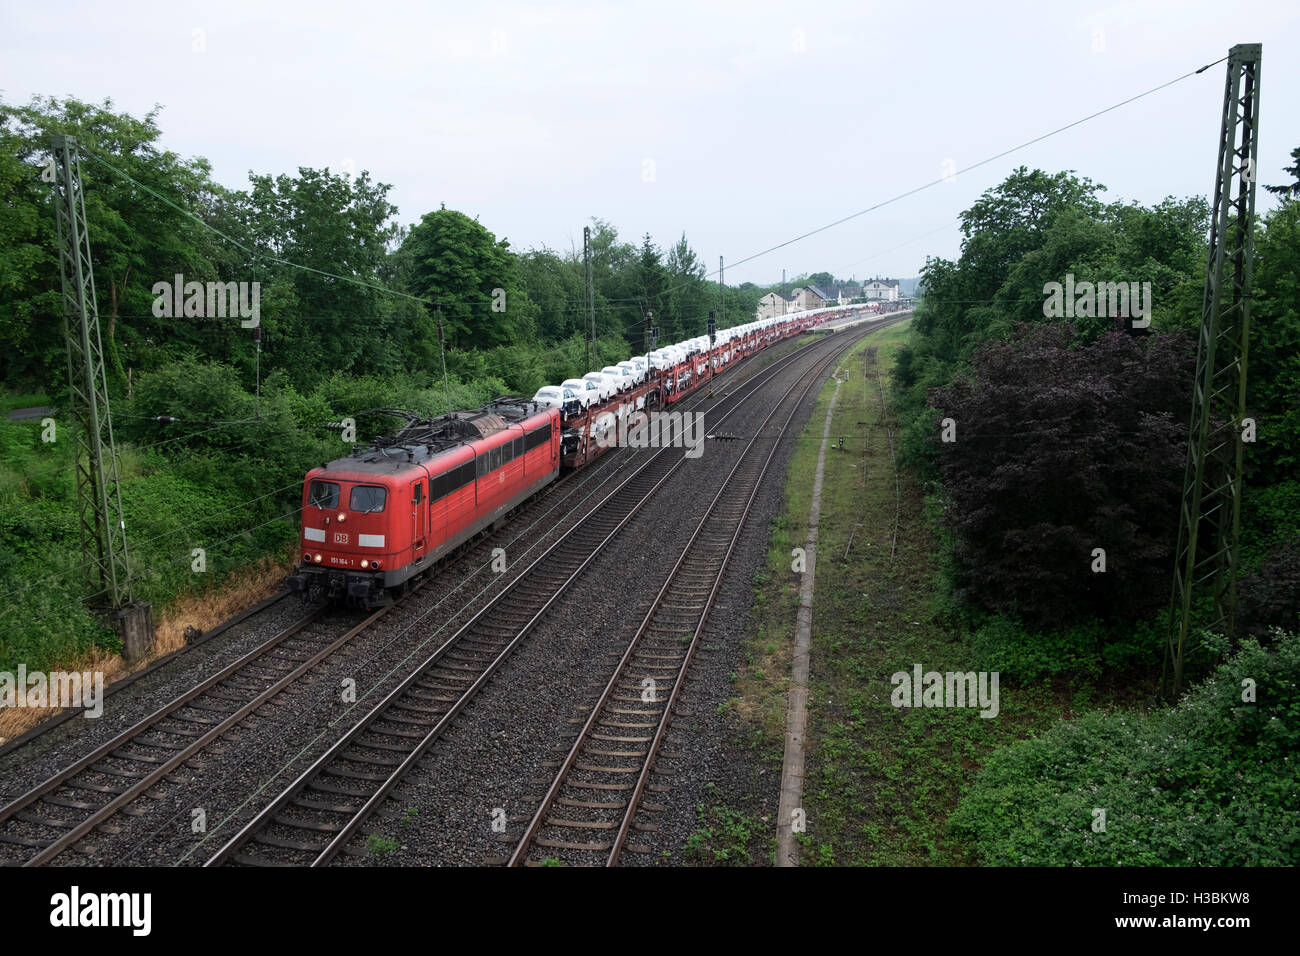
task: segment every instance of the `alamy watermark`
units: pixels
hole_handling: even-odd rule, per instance
[[[103,927],[129,928],[136,937],[149,936],[151,931],[152,894],[148,892],[82,892],[78,885],[72,885],[69,891],[57,893],[51,896],[50,926],[58,928]]]
[[[623,403],[615,412],[608,412],[598,417],[593,424],[593,435],[599,447],[663,448],[672,447],[686,448],[685,458],[697,458],[702,455],[705,436],[703,412],[680,412],[638,411]]]
[[[1043,285],[1044,302],[1043,315],[1048,318],[1098,317],[1103,318],[1133,318],[1132,327],[1136,329],[1146,328],[1150,325],[1152,295],[1150,282],[1106,282],[1094,283],[1087,281],[1076,283],[1073,274],[1066,274],[1065,283],[1048,282]]]
[[[922,664],[914,664],[912,673],[902,671],[894,673],[891,678],[894,689],[891,694],[891,703],[895,708],[914,707],[979,707],[981,718],[995,718],[999,712],[999,672],[923,672]]]
[[[25,665],[20,664],[16,673],[0,671],[0,708],[85,708],[85,718],[97,718],[103,715],[103,672],[28,672]]]
[[[211,318],[240,317],[242,328],[257,328],[260,324],[260,282],[185,282],[183,274],[175,274],[173,282],[161,281],[154,284],[151,290],[155,297],[152,309],[154,316],[160,318]]]

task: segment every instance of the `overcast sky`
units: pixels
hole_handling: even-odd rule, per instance
[[[0,0],[0,96],[20,104],[36,93],[112,101],[137,116],[160,103],[164,146],[184,155],[208,157],[218,182],[242,188],[249,173],[291,173],[301,166],[372,171],[409,224],[442,203],[475,217],[514,247],[581,248],[582,227],[593,215],[608,220],[631,242],[647,231],[663,246],[685,234],[713,273],[721,255],[734,262],[1002,151],[1221,58],[1234,43],[1262,42],[1260,180],[1276,184],[1300,136],[1300,5],[1295,2],[976,3],[699,3],[387,3],[383,2],[41,3]],[[956,215],[1017,165],[1078,172],[1108,186],[1107,198],[1153,203],[1167,196],[1208,195],[1213,183],[1225,64],[989,165],[727,271],[727,281],[777,281],[782,274],[828,270],[839,276],[914,276],[928,255],[957,256]],[[1274,203],[1261,189],[1260,210]]]

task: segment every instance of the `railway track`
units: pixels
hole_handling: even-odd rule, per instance
[[[180,648],[150,662],[144,667],[116,680],[105,689],[104,699],[107,700],[167,666],[176,663],[199,647],[286,599],[291,592],[283,589],[220,624],[204,632],[202,636]],[[44,738],[51,732],[71,720],[81,715],[82,711],[75,708],[68,708],[0,745],[0,757],[4,757],[15,751]]]
[[[205,865],[325,865],[333,859],[526,637],[545,614],[685,460],[680,449],[662,449],[627,477],[576,525],[537,558],[326,752],[211,857]],[[772,378],[822,346],[818,341],[781,359],[741,383],[722,401],[731,407],[710,426],[721,424]]]
[[[230,732],[401,603],[374,611],[355,627],[346,626],[360,617],[356,613],[340,616],[326,607],[319,607],[79,759],[0,808],[0,865],[40,865],[48,863],[73,846],[90,855],[93,832],[115,833],[109,821],[117,812],[139,815],[129,804],[167,781],[176,770]],[[599,485],[610,477],[612,460],[606,459],[581,475],[587,481],[570,484],[559,502],[549,502],[548,513],[581,494],[587,485]],[[450,560],[461,564],[487,557],[490,543],[478,541],[465,545],[465,552]],[[268,609],[284,597],[282,593],[260,604],[258,610]],[[335,640],[328,639],[341,630],[345,632]]]
[[[129,804],[167,781],[168,777],[207,747],[230,732],[401,603],[376,610],[353,629],[345,626],[359,617],[355,612],[341,617],[327,608],[319,607],[79,759],[0,808],[0,865],[43,865],[74,846],[90,855],[93,832],[115,833],[109,821],[118,811],[140,816]],[[588,484],[600,485],[614,468],[600,461],[581,477],[588,480],[568,485],[560,502],[549,502],[547,514],[580,494]],[[452,560],[461,564],[488,556],[490,542],[474,541]],[[258,610],[268,609],[284,597],[280,594],[260,604]],[[345,633],[335,641],[328,638],[342,629]]]
[[[88,836],[141,795],[165,782],[177,769],[279,695],[324,660],[397,606],[389,605],[356,622],[359,615],[333,616],[318,607],[273,637],[0,809],[0,859],[9,864],[44,865]]]
[[[0,864],[47,865],[70,848],[93,857],[96,834],[115,834],[119,829],[110,822],[117,812],[139,817],[149,811],[131,803],[174,779],[175,773],[213,743],[231,733],[258,711],[278,710],[286,701],[276,699],[328,658],[403,602],[379,609],[356,624],[359,614],[343,616],[317,609],[68,766],[0,808]],[[787,362],[810,346],[751,374],[751,379],[732,386],[737,393],[749,394]],[[598,486],[610,477],[599,462],[563,495],[566,502],[579,487]],[[470,544],[456,561],[465,562],[488,546],[481,541]],[[467,641],[458,655],[475,659],[472,643]],[[683,407],[691,407],[700,400],[699,395]]]
[[[153,661],[143,668],[115,681],[105,689],[105,699],[112,697],[166,666],[173,664],[200,646],[255,617],[288,597],[291,592],[282,590],[204,633],[198,640]],[[564,501],[573,498],[577,486],[598,485],[610,476],[605,472],[614,470],[615,456],[606,455],[576,474],[565,476],[545,490],[544,496],[553,497],[552,493],[561,488],[565,489]],[[17,750],[41,740],[54,730],[81,714],[80,710],[70,708],[54,715],[40,724],[0,744],[0,757],[4,757]],[[485,563],[491,549],[485,536],[467,543],[435,564],[430,570]],[[747,369],[747,359],[718,374],[749,372],[750,376],[758,374],[764,369]],[[691,409],[705,397],[698,395],[679,406],[685,410]],[[528,514],[538,502],[522,505],[519,513]],[[738,381],[727,381],[732,387],[747,379],[742,376]]]
[[[722,484],[654,600],[510,856],[508,865],[540,865],[547,859],[615,866],[624,848],[683,683],[758,489],[798,408],[823,372],[843,353],[837,348],[794,383],[774,406]],[[774,421],[780,424],[774,439],[765,438],[762,431]]]

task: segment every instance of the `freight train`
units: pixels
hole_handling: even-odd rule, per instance
[[[501,524],[510,512],[558,479],[563,471],[586,467],[609,446],[600,440],[613,424],[613,412],[621,405],[654,411],[681,401],[730,364],[846,311],[826,309],[754,322],[656,350],[587,379],[601,399],[563,399],[564,388],[549,385],[533,398],[504,396],[475,411],[450,413],[427,421],[412,420],[392,436],[380,438],[307,473],[302,490],[301,561],[287,585],[308,600],[327,599],[367,608],[391,603],[395,595],[466,541]]]

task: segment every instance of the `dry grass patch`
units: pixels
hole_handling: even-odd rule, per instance
[[[102,672],[106,686],[147,666],[153,661],[185,646],[185,631],[188,626],[207,631],[275,593],[292,566],[291,550],[296,553],[296,546],[280,556],[269,556],[245,568],[232,572],[221,584],[200,592],[183,595],[156,614],[154,644],[146,656],[129,667],[119,655],[97,647],[59,662],[51,670],[71,672]],[[0,710],[0,743],[24,732],[57,714],[63,708],[37,708],[16,707]]]

